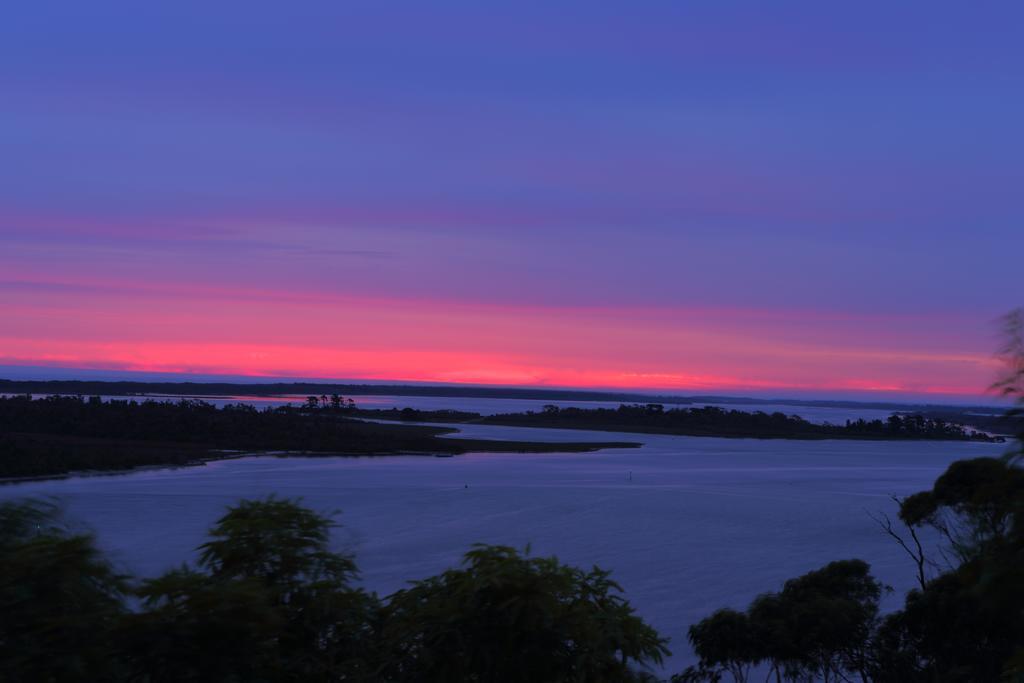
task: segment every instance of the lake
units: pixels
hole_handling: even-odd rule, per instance
[[[563,561],[586,567],[594,564],[612,570],[638,612],[673,642],[666,673],[677,671],[694,660],[686,639],[686,627],[721,606],[743,607],[758,593],[779,588],[782,581],[836,559],[859,557],[871,562],[876,576],[897,589],[886,605],[895,608],[913,582],[913,566],[898,547],[880,532],[867,513],[894,510],[889,494],[905,495],[928,487],[953,459],[1001,454],[1007,445],[975,443],[742,440],[468,425],[461,432],[468,437],[534,440],[623,440],[644,442],[643,448],[580,454],[470,454],[447,459],[425,456],[290,458],[256,457],[210,463],[206,466],[26,483],[0,487],[0,497],[56,496],[65,502],[68,513],[91,529],[120,566],[141,575],[155,575],[190,557],[209,526],[234,500],[271,494],[301,498],[320,511],[341,510],[335,546],[356,553],[365,586],[384,594],[453,565],[474,542],[530,546],[535,554],[557,554]]]

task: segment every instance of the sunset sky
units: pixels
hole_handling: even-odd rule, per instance
[[[115,2],[11,2],[0,20],[0,366],[125,371],[651,389],[724,394],[882,398],[977,397],[996,377],[996,317],[1024,302],[1019,255],[1024,252],[1024,76],[1023,5],[1016,3],[649,2],[645,3]]]

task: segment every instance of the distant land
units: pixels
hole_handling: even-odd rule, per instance
[[[801,407],[860,408],[909,412],[948,412],[953,410],[998,413],[1006,409],[995,404],[983,405],[954,405],[946,403],[928,403],[726,396],[718,395],[682,395],[674,394],[654,395],[646,393],[591,390],[480,386],[465,385],[336,383],[313,381],[274,382],[267,383],[115,380],[22,380],[0,379],[0,393],[24,394],[121,395],[191,397],[270,396],[340,394],[344,396],[411,396],[568,401],[592,401],[686,405],[713,403],[738,405],[769,404]]]
[[[588,408],[545,406],[544,410],[490,415],[448,410],[422,411],[409,408],[369,409],[350,408],[348,412],[356,416],[396,421],[422,422],[469,423],[523,427],[532,427],[710,437],[774,439],[923,440],[1004,442],[1004,435],[966,429],[959,420],[918,412],[893,414],[886,420],[846,420],[844,424],[814,423],[778,412],[768,413],[761,411],[748,412],[714,406],[665,409],[663,404],[620,404],[618,408]],[[1004,426],[1010,432],[1013,424],[1005,422]],[[315,400],[311,397],[308,406],[315,407]]]
[[[515,453],[586,452],[608,448],[635,448],[641,444],[621,441],[543,442],[442,437],[456,430],[449,428],[369,422],[351,418],[345,410],[310,410],[299,407],[278,407],[260,411],[248,406],[229,406],[221,408],[197,400],[167,401],[106,401],[90,398],[61,396],[33,399],[23,396],[0,397],[0,482],[73,473],[123,471],[139,467],[199,465],[209,461],[244,455],[313,456],[455,455],[471,452]]]
[[[636,392],[459,385],[332,383],[304,381],[268,383],[106,380],[0,380],[0,395],[51,394],[78,396],[135,396],[141,398],[226,398],[250,396],[259,397],[299,397],[300,404],[305,397],[337,394],[345,397],[386,396],[499,399],[519,399],[558,402],[599,402],[642,405],[659,404],[669,407],[695,407],[708,404],[724,406],[763,406],[767,404],[800,408],[870,409],[905,414],[917,414],[929,419],[970,427],[990,434],[1003,435],[1017,433],[1019,419],[1011,420],[1005,416],[1006,408],[993,405],[959,405],[888,402],[868,402],[845,400],[780,399],[707,395],[654,395]]]

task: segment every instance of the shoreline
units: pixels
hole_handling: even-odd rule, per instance
[[[130,468],[103,470],[76,470],[58,474],[36,475],[29,475],[18,477],[0,477],[0,487],[25,483],[61,480],[75,478],[88,478],[110,476],[121,476],[151,471],[182,469],[205,466],[210,463],[252,457],[272,457],[284,459],[292,457],[325,458],[370,458],[403,456],[426,457],[456,457],[476,452],[486,454],[545,454],[543,453],[573,455],[581,453],[590,453],[611,448],[641,448],[643,443],[627,443],[595,442],[594,447],[588,449],[532,451],[528,450],[516,451],[469,451],[462,453],[445,453],[441,454],[431,451],[382,451],[370,453],[310,451],[295,450],[251,451],[242,452],[228,451],[225,455],[208,457],[185,463],[141,465]],[[586,445],[582,442],[565,442],[566,446],[575,446]],[[561,442],[548,442],[561,446]]]
[[[441,456],[431,451],[381,451],[368,453],[289,450],[274,450],[270,451],[225,451],[223,455],[212,456],[181,464],[155,464],[108,470],[76,470],[58,474],[32,475],[17,477],[0,477],[0,487],[17,484],[68,479],[127,475],[150,471],[181,469],[205,466],[210,463],[249,457],[369,458],[403,456],[430,457],[455,457],[474,452],[445,454]],[[829,438],[759,437],[728,435],[701,435],[614,429],[571,427],[544,427],[521,425],[489,425],[482,423],[487,426],[523,429],[563,429],[573,431],[594,431],[607,433],[646,434],[657,436],[762,441],[809,441],[919,443],[926,442],[949,444],[962,443],[1001,445],[1006,442],[995,442],[975,440],[909,439],[863,438],[859,439]],[[592,448],[580,450],[588,442],[565,442],[563,445],[577,449],[533,451],[478,451],[482,453],[557,454],[570,455],[617,448],[640,448],[644,444],[633,442],[594,442]],[[407,422],[378,419],[379,422],[401,424],[428,425],[432,423]],[[459,429],[452,429],[440,438],[458,440],[462,437],[448,436],[452,433],[460,433]],[[562,446],[564,442],[535,442]]]
[[[578,426],[533,424],[489,421],[486,417],[479,419],[446,422],[440,421],[416,421],[375,417],[362,419],[380,423],[443,427],[447,425],[468,425],[503,428],[559,430],[627,434],[643,434],[655,436],[671,436],[697,438],[730,439],[747,439],[759,441],[828,441],[847,442],[851,441],[899,443],[910,442],[927,442],[947,444],[964,443],[1005,444],[1013,439],[1007,435],[986,433],[990,438],[983,439],[955,438],[893,437],[881,435],[861,435],[846,437],[838,437],[834,435],[779,435],[756,436],[741,434],[708,433],[703,434],[674,431],[670,429],[638,428],[614,425],[603,426],[583,425]],[[444,434],[441,438],[458,438]],[[460,430],[452,429],[456,434]]]

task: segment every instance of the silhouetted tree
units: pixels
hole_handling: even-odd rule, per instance
[[[53,681],[101,681],[117,679],[120,675],[110,636],[125,612],[122,599],[127,587],[124,580],[99,553],[91,536],[73,533],[60,523],[57,507],[39,500],[19,503],[0,503],[0,680],[16,682]]]
[[[897,530],[896,526],[887,513],[868,514],[880,527],[884,533],[896,541],[896,542],[913,561],[916,569],[916,577],[919,589],[924,590],[927,586],[929,571],[934,571],[938,569],[938,564],[933,560],[929,559],[925,553],[924,546],[915,525],[904,521],[905,532]],[[901,508],[905,499],[892,495],[891,500]],[[904,538],[904,532],[910,539]]]
[[[295,501],[270,499],[241,502],[229,510],[210,531],[212,539],[200,547],[199,570],[181,569],[144,583],[139,593],[148,609],[131,619],[126,640],[144,680],[280,680],[372,680],[376,667],[372,625],[378,607],[376,598],[349,585],[357,570],[351,557],[331,552],[327,546],[332,520],[300,506]],[[183,661],[181,652],[192,655]],[[246,651],[256,649],[248,659]],[[151,640],[162,647],[147,645]]]
[[[748,680],[749,669],[763,660],[766,654],[763,640],[757,632],[749,616],[745,613],[729,609],[720,609],[689,629],[689,639],[700,660],[701,670],[706,671],[721,669],[730,672],[736,682],[744,682]]]
[[[750,667],[766,661],[777,679],[840,681],[853,674],[866,678],[871,663],[870,652],[871,640],[877,620],[879,601],[884,587],[870,575],[869,566],[859,559],[831,562],[824,567],[787,581],[780,592],[761,595],[752,602],[746,613],[726,609],[718,611],[690,628],[689,637],[700,660],[699,664],[677,680],[712,680],[723,671],[729,672],[735,681],[747,681]]]
[[[423,581],[390,597],[385,613],[386,671],[388,681],[456,681],[537,683],[571,681],[632,681],[631,663],[659,662],[667,652],[664,640],[635,614],[605,570],[595,568],[588,572],[561,564],[554,558],[532,558],[521,555],[510,547],[478,546],[466,555],[464,566]]]

